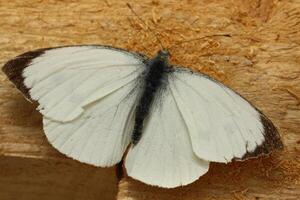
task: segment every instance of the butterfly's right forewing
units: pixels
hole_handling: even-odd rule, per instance
[[[229,162],[235,159],[241,160],[257,156],[261,154],[267,154],[276,149],[281,149],[283,146],[278,133],[275,127],[270,120],[251,104],[239,95],[221,83],[214,80],[203,74],[193,72],[187,69],[179,68],[175,68],[175,70],[169,78],[169,84],[184,121],[189,131],[190,136],[194,152],[198,157],[209,161],[222,162]]]

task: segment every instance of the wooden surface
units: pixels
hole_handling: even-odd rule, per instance
[[[16,199],[27,200],[64,200],[69,199],[80,200],[85,199],[89,200],[98,199],[110,200],[115,199],[117,192],[117,187],[114,170],[108,169],[98,169],[94,167],[85,165],[68,159],[61,160],[44,158],[45,159],[29,158],[23,158],[19,156],[15,157],[7,156],[0,156],[0,200],[12,200]]]
[[[167,48],[176,42],[214,34],[228,34],[230,37],[211,37],[196,41],[184,43],[176,48],[171,49],[172,63],[189,67],[206,73],[223,82],[243,95],[270,117],[279,130],[284,142],[285,150],[273,154],[269,157],[243,162],[235,162],[231,164],[211,164],[210,172],[189,186],[169,190],[148,186],[126,177],[119,183],[118,199],[283,199],[300,199],[300,193],[300,66],[300,1],[244,0],[201,1],[191,0],[184,1],[164,0],[128,1],[124,2],[115,0],[107,1],[90,0],[79,2],[70,0],[66,1],[18,0],[10,1],[0,0],[0,64],[23,52],[37,48],[73,44],[105,44],[142,52],[149,56],[154,55],[159,46],[152,34],[132,14],[124,4],[130,2],[139,15],[155,30]],[[73,197],[80,199],[101,199],[106,195],[111,199],[116,193],[114,186],[116,182],[112,167],[107,172],[82,164],[62,156],[48,144],[42,132],[40,114],[35,111],[35,107],[25,100],[1,73],[0,75],[0,199],[38,199],[38,197],[52,199],[69,199]]]

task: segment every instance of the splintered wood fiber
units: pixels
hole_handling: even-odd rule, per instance
[[[224,83],[240,93],[266,114],[278,128],[284,143],[284,151],[274,153],[270,156],[243,162],[236,162],[229,164],[212,164],[209,172],[194,183],[185,187],[169,190],[148,186],[130,178],[123,179],[119,185],[118,199],[263,199],[300,199],[300,55],[300,2],[295,0],[285,1],[273,0],[200,0],[169,1],[165,0],[124,1],[112,0],[103,1],[91,0],[84,1],[64,0],[59,1],[27,0],[0,0],[0,45],[1,49],[0,60],[1,65],[18,54],[38,48],[77,44],[98,44],[109,45],[139,52],[151,57],[161,48],[157,36],[165,48],[178,44],[170,49],[171,63],[191,68],[207,74]],[[48,144],[41,130],[41,115],[25,100],[1,73],[0,102],[1,108],[0,131],[0,155],[11,155],[23,157],[52,158],[63,157]],[[130,3],[144,24],[127,8],[126,3]],[[14,133],[20,133],[15,138]],[[27,130],[31,134],[24,134]]]

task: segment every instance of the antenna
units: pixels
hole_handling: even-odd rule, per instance
[[[161,49],[165,49],[164,46],[163,46],[161,41],[158,36],[157,32],[156,32],[149,27],[144,21],[135,11],[129,3],[126,3],[127,6],[131,11],[139,20],[147,29],[150,32],[154,35],[161,48]]]
[[[200,40],[205,38],[214,37],[222,36],[227,37],[231,37],[231,35],[229,34],[215,34],[213,35],[208,35],[196,38],[194,38],[187,40],[180,41],[173,45],[169,47],[169,51],[170,50],[175,47],[184,43],[195,41]]]

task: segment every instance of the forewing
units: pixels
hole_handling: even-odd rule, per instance
[[[169,77],[169,83],[179,109],[185,123],[187,125],[192,143],[193,150],[198,157],[209,161],[222,162],[229,162],[234,159],[241,160],[257,156],[260,154],[266,154],[277,148],[281,150],[282,144],[279,135],[275,127],[270,120],[246,100],[229,88],[203,74],[193,72],[187,69],[175,68],[175,70]]]
[[[139,75],[145,70],[144,58],[139,55],[118,49],[101,46],[86,45],[84,46],[73,46],[38,50],[23,54],[10,61],[3,67],[3,71],[7,74],[10,80],[30,99],[39,102],[39,111],[46,117],[53,120],[66,122],[74,119],[83,113],[83,107],[115,91],[125,85],[136,80]]]
[[[161,90],[154,101],[148,119],[146,120],[142,136],[139,142],[135,146],[131,146],[126,158],[125,166],[128,175],[147,184],[154,185],[167,188],[171,188],[191,183],[208,171],[209,166],[209,162],[199,159],[193,152],[188,130],[186,126],[172,94],[168,87]]]

